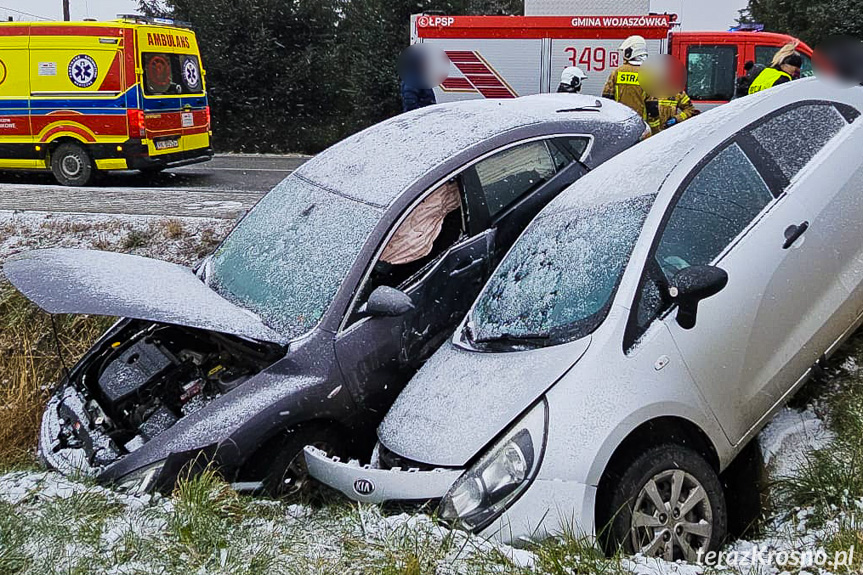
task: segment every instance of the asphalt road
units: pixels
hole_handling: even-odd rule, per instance
[[[137,172],[110,172],[101,175],[93,187],[66,187],[58,185],[50,173],[0,172],[0,210],[188,216],[235,218],[253,206],[264,194],[308,159],[302,156],[248,155],[219,155],[209,162],[168,170],[160,174],[148,175]]]

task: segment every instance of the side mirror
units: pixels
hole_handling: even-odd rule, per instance
[[[382,285],[373,290],[368,300],[359,310],[363,315],[374,317],[396,317],[401,316],[415,308],[411,297],[399,290],[391,287]]]
[[[727,272],[715,266],[698,265],[686,268],[677,273],[672,280],[669,290],[669,294],[678,305],[677,322],[684,329],[693,329],[696,323],[699,302],[719,293],[727,285],[728,279]]]

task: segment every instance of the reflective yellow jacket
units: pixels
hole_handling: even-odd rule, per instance
[[[755,79],[750,86],[748,93],[753,94],[763,90],[771,88],[778,84],[794,80],[791,75],[781,70],[771,67],[767,67]]]
[[[689,97],[685,92],[680,92],[670,99],[648,98],[648,101],[657,101],[659,116],[646,118],[651,129],[651,133],[655,135],[664,129],[669,120],[673,118],[679,123],[695,115],[696,110]]]
[[[645,93],[640,83],[640,67],[626,63],[611,72],[603,90],[603,96],[614,100],[631,108],[642,117],[646,119],[645,100]]]

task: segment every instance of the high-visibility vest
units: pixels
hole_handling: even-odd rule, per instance
[[[769,88],[773,87],[777,80],[783,77],[787,78],[789,81],[793,79],[791,75],[781,70],[771,67],[767,67],[755,79],[750,86],[748,93],[753,94]]]

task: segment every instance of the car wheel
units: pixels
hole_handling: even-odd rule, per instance
[[[613,548],[622,548],[629,553],[638,553],[671,561],[682,560],[694,562],[701,553],[717,549],[725,538],[727,526],[727,510],[721,483],[715,471],[698,453],[678,445],[668,444],[650,448],[639,456],[626,468],[613,490],[607,516],[613,518],[608,535]]]
[[[64,143],[57,147],[51,155],[51,170],[56,179],[60,184],[68,186],[85,186],[91,183],[95,172],[92,160],[88,152],[80,145],[72,143]]]
[[[330,455],[341,456],[345,454],[344,443],[340,435],[332,428],[317,425],[299,427],[287,432],[264,482],[265,489],[274,497],[291,497],[308,494],[313,483],[313,479],[309,476],[303,451],[304,447],[311,445],[325,452]]]

